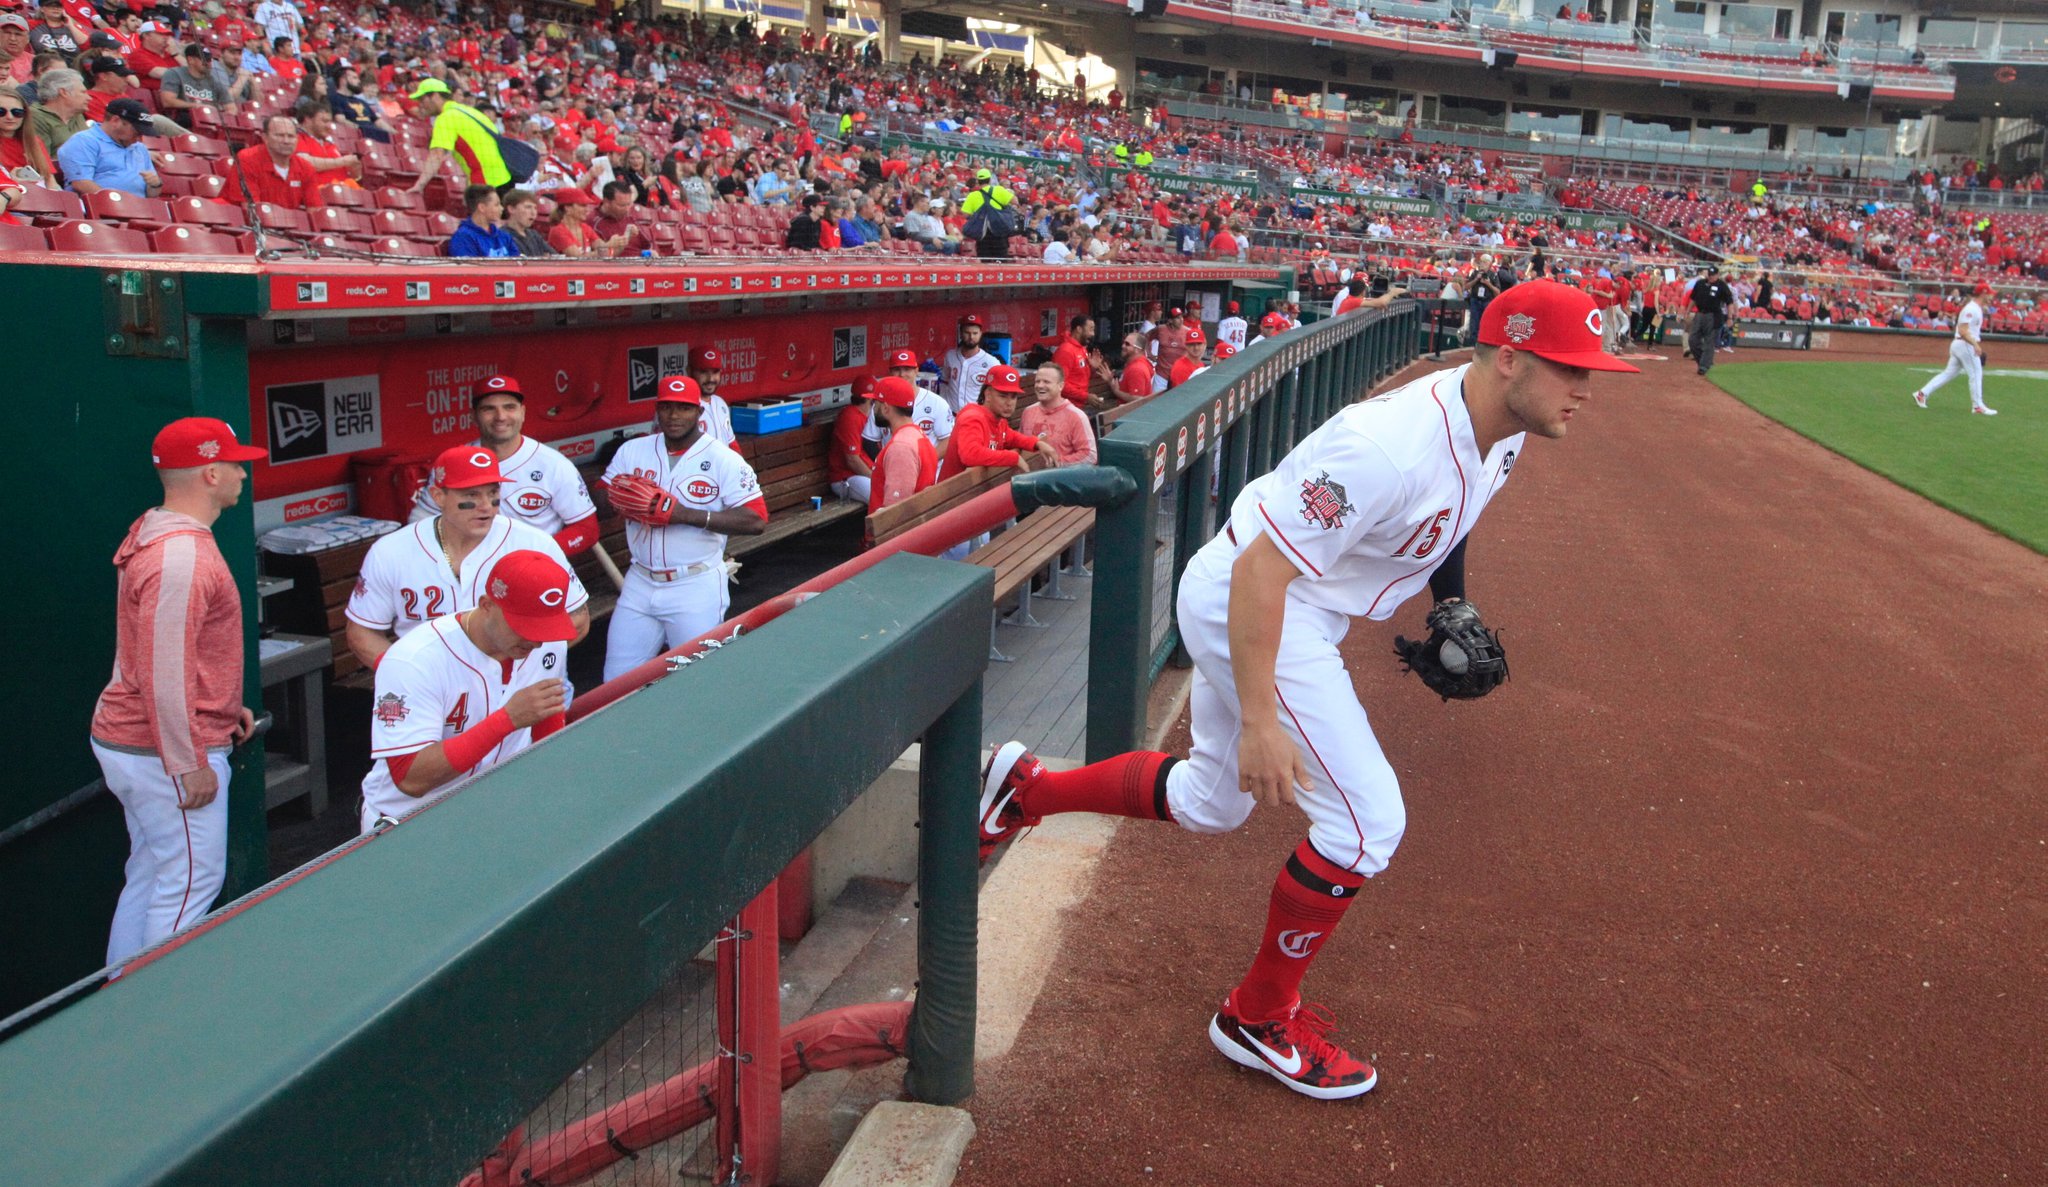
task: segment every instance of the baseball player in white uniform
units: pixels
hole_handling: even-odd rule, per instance
[[[560,546],[547,533],[499,513],[504,480],[496,457],[487,447],[455,446],[437,456],[428,490],[441,513],[379,538],[368,551],[346,609],[346,640],[364,666],[375,668],[394,643],[433,619],[473,608],[483,596],[484,576],[504,555],[521,550],[537,551],[570,568]],[[578,642],[589,627],[586,592],[571,574],[568,610],[579,622]]]
[[[1225,316],[1218,322],[1217,337],[1219,342],[1231,345],[1233,352],[1243,350],[1247,344],[1249,326],[1245,318],[1241,316],[1240,303],[1236,301],[1229,301],[1225,307]]]
[[[485,381],[473,395],[472,414],[479,434],[477,443],[496,454],[505,483],[501,490],[500,514],[551,535],[565,556],[573,556],[594,545],[599,535],[596,508],[576,467],[555,449],[524,436],[525,396],[515,378],[498,374]],[[416,496],[411,518],[414,523],[441,513],[426,486]]]
[[[912,411],[912,419],[932,443],[937,454],[943,458],[947,439],[951,436],[956,417],[953,407],[937,393],[918,386],[916,399]],[[916,385],[919,374],[919,363],[914,351],[898,350],[889,355],[889,374]],[[871,405],[867,422],[862,434],[863,440],[874,443],[876,455],[889,436],[889,430],[881,424],[875,408]]]
[[[1178,627],[1196,666],[1191,695],[1193,745],[1186,761],[1142,750],[1065,773],[1050,773],[1018,742],[999,748],[984,776],[980,832],[985,849],[1051,813],[1085,811],[1172,821],[1195,833],[1236,829],[1257,804],[1298,803],[1309,819],[1308,833],[1274,881],[1265,934],[1253,965],[1210,1022],[1210,1039],[1231,1061],[1266,1072],[1297,1092],[1324,1100],[1370,1091],[1377,1073],[1328,1037],[1330,1017],[1300,1001],[1301,978],[1367,878],[1386,867],[1407,823],[1395,773],[1382,753],[1338,648],[1354,617],[1388,620],[1405,600],[1428,586],[1442,606],[1463,601],[1463,543],[1520,452],[1527,432],[1557,439],[1590,394],[1590,372],[1636,370],[1604,353],[1591,297],[1550,281],[1519,285],[1488,306],[1474,360],[1341,410],[1240,494],[1220,532],[1188,564],[1177,599]]]
[[[607,681],[719,625],[729,604],[724,553],[727,535],[755,535],[765,530],[769,512],[753,469],[734,451],[710,436],[701,422],[702,396],[695,381],[682,375],[662,379],[656,406],[658,432],[629,439],[616,452],[602,479],[612,506],[625,517],[631,565],[610,625],[604,672]]]
[[[690,349],[688,364],[690,377],[697,382],[703,402],[702,422],[707,435],[729,447],[737,444],[729,403],[716,394],[722,379],[722,357],[716,349],[708,347]]]
[[[978,402],[987,371],[1002,362],[990,352],[980,349],[985,325],[979,315],[970,313],[961,317],[958,324],[958,345],[942,356],[939,392],[945,399],[954,413],[969,404]]]
[[[377,668],[372,713],[372,769],[364,780],[360,824],[366,834],[382,819],[396,818],[447,793],[463,779],[502,762],[562,727],[570,693],[566,676],[568,643],[585,629],[567,611],[574,579],[559,559],[537,551],[519,550],[507,553],[490,567],[481,598],[468,610],[435,618],[394,645]]]
[[[1949,348],[1949,359],[1944,369],[1912,394],[1919,408],[1928,408],[1928,397],[1960,372],[1967,376],[1973,414],[1995,416],[1997,411],[1985,405],[1983,394],[1983,358],[1982,338],[1984,317],[1983,301],[1995,292],[1987,282],[1975,285],[1972,296],[1957,314],[1954,335]]]

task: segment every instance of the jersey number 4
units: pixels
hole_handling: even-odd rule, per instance
[[[1400,548],[1392,554],[1393,559],[1411,555],[1415,559],[1427,558],[1435,550],[1441,539],[1444,525],[1453,512],[1447,507],[1423,522]]]
[[[451,707],[444,720],[444,725],[450,734],[459,734],[465,730],[468,716],[467,703],[467,693],[463,693]]]

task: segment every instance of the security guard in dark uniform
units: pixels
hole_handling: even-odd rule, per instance
[[[1698,363],[1697,374],[1705,376],[1712,367],[1719,334],[1735,301],[1733,290],[1719,274],[1718,267],[1709,265],[1705,275],[1694,284],[1690,298],[1695,312],[1691,327],[1692,352]]]

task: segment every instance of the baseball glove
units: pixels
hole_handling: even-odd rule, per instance
[[[1397,635],[1394,650],[1404,670],[1415,672],[1429,688],[1444,698],[1474,699],[1488,694],[1508,678],[1508,665],[1499,638],[1483,624],[1479,610],[1467,601],[1439,601],[1425,620],[1431,632],[1427,640],[1413,641]]]
[[[624,518],[655,526],[669,525],[676,501],[673,495],[646,478],[628,473],[612,479],[608,485],[612,505]]]

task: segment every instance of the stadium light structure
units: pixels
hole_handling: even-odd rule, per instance
[[[1873,105],[1875,88],[1880,63],[1881,37],[1874,32],[1868,78],[1864,87],[1865,97],[1865,110],[1859,138],[1859,149],[1855,177],[1856,184],[1860,187],[1863,177],[1867,151],[1867,144]],[[1887,24],[1901,25],[1901,14],[1873,14],[1873,24],[1880,27]]]

